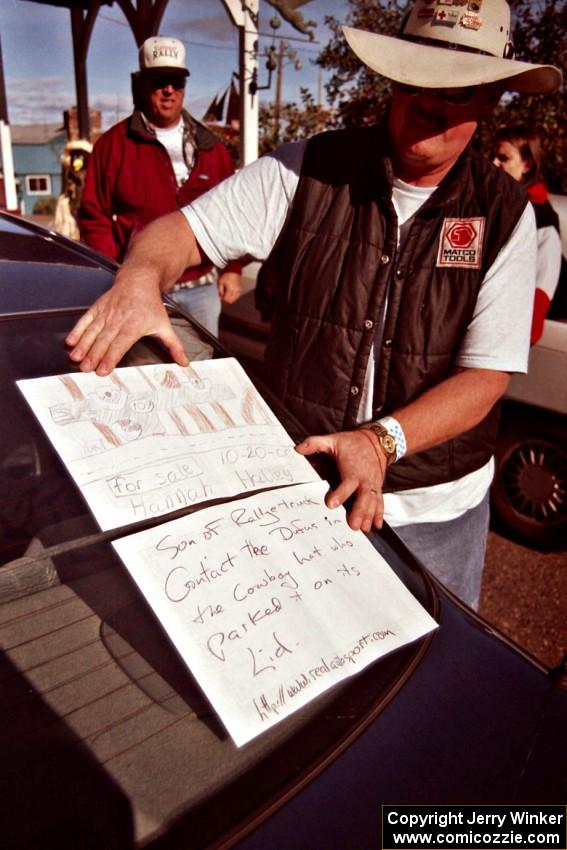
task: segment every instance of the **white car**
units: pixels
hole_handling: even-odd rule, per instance
[[[567,314],[559,313],[558,317],[546,320],[542,337],[530,352],[528,375],[516,375],[512,378],[504,405],[496,456],[497,466],[492,492],[492,506],[501,521],[524,541],[544,547],[553,547],[567,540]],[[549,196],[560,218],[563,253],[567,258],[567,196]],[[567,280],[563,279],[559,286],[567,287]]]

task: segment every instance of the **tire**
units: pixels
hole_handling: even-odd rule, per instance
[[[527,544],[550,548],[563,544],[567,547],[567,441],[565,433],[536,424],[530,424],[524,429],[515,428],[501,432],[496,449],[496,470],[491,492],[492,508],[502,523]]]

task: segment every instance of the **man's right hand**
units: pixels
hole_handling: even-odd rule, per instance
[[[94,303],[67,336],[66,343],[71,349],[68,356],[83,371],[95,371],[102,376],[108,375],[132,346],[142,337],[150,335],[158,337],[168,349],[175,362],[182,366],[188,365],[188,360],[181,342],[173,330],[162,301],[161,292],[178,279],[185,268],[196,265],[203,261],[203,256],[184,215],[176,211],[153,221],[131,240],[126,259],[117,274],[114,286]]]
[[[185,367],[189,362],[181,342],[173,330],[159,291],[156,287],[139,289],[135,286],[117,285],[102,295],[81,318],[67,336],[66,343],[70,348],[69,357],[83,372],[94,371],[101,376],[107,376],[140,337],[151,335],[160,339],[168,349],[174,361]]]

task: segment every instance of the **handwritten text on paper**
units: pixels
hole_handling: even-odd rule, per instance
[[[357,672],[382,655],[429,632],[436,625],[361,532],[349,530],[343,509],[330,512],[323,503],[326,484],[318,482],[261,494],[209,508],[118,541],[114,546],[237,744],[243,744],[341,680]]]

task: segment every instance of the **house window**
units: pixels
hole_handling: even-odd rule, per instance
[[[31,195],[50,195],[52,190],[51,183],[51,179],[50,175],[27,175],[25,179],[26,183],[26,194]]]

